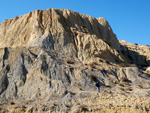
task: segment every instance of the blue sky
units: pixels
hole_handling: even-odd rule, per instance
[[[50,8],[69,9],[83,14],[87,14],[94,17],[103,17],[108,21],[114,32],[119,40],[125,40],[132,43],[136,43],[146,45],[150,45],[150,0],[23,0],[2,0],[4,1],[0,1],[1,6],[0,9],[0,22],[1,24],[4,19],[10,19],[10,18],[26,14],[37,9],[41,9],[42,10]]]

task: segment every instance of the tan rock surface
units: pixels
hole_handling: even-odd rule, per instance
[[[28,14],[13,18],[9,20],[5,20],[0,26],[0,112],[11,112],[15,113],[26,112],[26,113],[43,112],[130,112],[134,113],[141,112],[150,112],[150,76],[148,72],[150,64],[149,60],[150,46],[136,45],[123,41],[118,41],[109,24],[103,17],[97,18],[81,14],[65,9],[48,9],[46,10],[38,10],[31,12]],[[100,93],[97,93],[95,85],[96,80],[101,84]]]

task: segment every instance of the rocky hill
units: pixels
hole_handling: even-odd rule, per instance
[[[24,112],[28,113],[57,112],[110,112],[146,112],[150,112],[150,46],[146,46],[135,44],[131,44],[124,41],[118,41],[109,24],[103,17],[97,18],[81,14],[65,9],[48,9],[46,10],[37,10],[25,15],[7,20],[4,20],[0,25],[0,111],[3,113],[8,112],[19,113]],[[101,85],[100,89],[100,93],[97,92],[95,84],[97,81]]]

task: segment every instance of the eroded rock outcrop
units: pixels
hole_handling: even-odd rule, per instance
[[[148,99],[149,94],[150,77],[148,73],[149,59],[149,55],[150,47],[147,47],[146,52],[141,52],[141,48],[146,46],[141,46],[127,44],[122,41],[118,41],[109,24],[104,18],[94,18],[90,16],[81,14],[65,9],[48,9],[46,10],[38,10],[31,12],[28,14],[13,18],[9,20],[5,20],[0,26],[0,103],[1,101],[0,110],[2,111],[11,112],[11,110],[14,112],[28,111],[29,112],[33,111],[46,112],[52,111],[57,112],[64,112],[71,111],[69,112],[92,111],[99,111],[105,108],[109,109],[116,108],[121,110],[122,106],[117,104],[113,98],[120,100],[124,94],[129,98],[139,94],[140,100],[142,95],[145,100],[141,100],[141,103]],[[122,100],[125,109],[142,110],[149,111],[150,106],[143,106],[139,103],[138,105],[132,103],[132,105],[124,102],[125,97]],[[101,86],[101,93],[97,95],[95,84],[96,81],[100,82]],[[108,98],[112,100],[111,102],[107,103],[106,102]],[[104,101],[102,103],[98,101],[100,98]],[[16,105],[19,109],[15,110]],[[132,48],[136,46],[137,50]],[[101,103],[101,107],[97,105]],[[99,103],[93,103],[94,101]]]

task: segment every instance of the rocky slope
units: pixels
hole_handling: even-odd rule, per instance
[[[49,9],[45,10],[36,10],[20,17],[16,17],[9,20],[4,20],[0,27],[0,112],[11,112],[15,113],[26,112],[80,112],[124,112],[149,112],[150,106],[150,76],[149,72],[150,60],[149,54],[150,50],[149,46],[136,45],[128,43],[124,41],[118,41],[109,24],[104,18],[94,18],[90,16],[81,14],[65,9]],[[101,84],[101,89],[100,93],[97,93],[95,85],[96,80]]]

